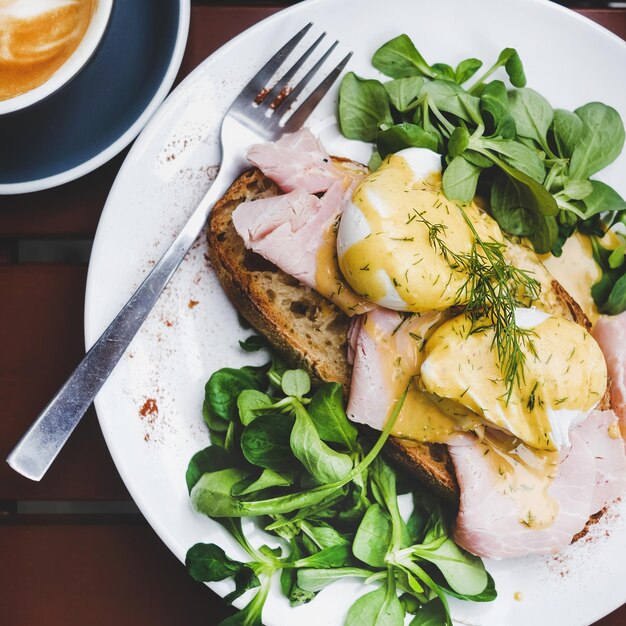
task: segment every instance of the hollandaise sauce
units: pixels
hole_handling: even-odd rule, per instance
[[[467,272],[449,261],[432,242],[432,225],[436,226],[438,235],[449,250],[459,254],[469,254],[474,243],[474,236],[457,205],[446,198],[442,191],[442,180],[440,172],[431,172],[424,178],[417,178],[408,157],[391,154],[376,172],[363,180],[354,193],[351,204],[342,219],[340,237],[351,244],[340,250],[339,264],[345,278],[355,290],[374,302],[378,302],[390,308],[416,312],[439,310],[467,302]],[[480,211],[475,204],[464,206],[464,211],[474,225],[479,236],[486,241],[502,241],[502,235],[495,221]],[[390,299],[400,299],[400,306],[391,306]],[[350,228],[359,231],[359,237],[351,235]]]
[[[330,300],[350,316],[363,313],[371,308],[364,297],[357,294],[346,282],[342,276],[338,266],[336,241],[337,237],[337,224],[332,224],[323,234],[321,243],[316,256],[316,269],[315,278],[316,290]]]
[[[445,322],[434,332],[425,344],[420,375],[425,390],[442,398],[446,398],[461,405],[482,416],[484,425],[492,425],[508,431],[531,447],[543,450],[555,450],[569,445],[568,430],[596,406],[606,390],[607,380],[606,364],[599,346],[587,331],[578,324],[531,309],[517,309],[516,313],[517,323],[532,331],[526,344],[521,346],[524,360],[524,374],[509,396],[494,348],[494,331],[489,325],[480,329],[480,324],[463,314]]]
[[[405,317],[391,334],[377,326],[368,315],[365,319],[362,332],[366,332],[381,348],[378,352],[378,365],[382,370],[384,378],[388,383],[388,394],[392,400],[385,418],[390,416],[396,403],[410,383],[410,386],[401,410],[397,417],[391,435],[422,442],[446,442],[452,433],[471,430],[479,425],[479,416],[460,405],[454,404],[425,392],[419,388],[419,371],[423,358],[422,347],[430,331],[443,317],[443,313],[429,313],[424,315],[416,314]]]
[[[556,519],[560,508],[558,500],[549,494],[549,490],[558,472],[559,452],[532,449],[523,444],[520,440],[505,434],[489,429],[482,440],[477,444],[482,451],[485,459],[491,466],[497,492],[512,499],[520,516],[519,522],[530,528],[537,529],[549,527]]]
[[[560,257],[556,257],[551,254],[541,255],[540,259],[551,274],[558,281],[580,306],[593,325],[598,320],[599,313],[591,294],[591,288],[601,277],[602,271],[594,259],[591,243],[587,235],[577,232],[566,240]],[[606,247],[610,247],[610,234],[606,236],[607,243],[603,242]]]

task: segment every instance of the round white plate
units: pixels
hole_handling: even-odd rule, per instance
[[[309,21],[341,41],[338,59],[349,48],[356,52],[348,68],[368,77],[375,74],[369,62],[377,46],[401,32],[408,32],[428,61],[455,64],[464,57],[479,57],[488,65],[505,46],[519,49],[530,85],[548,97],[554,107],[574,108],[593,99],[615,106],[626,120],[626,44],[602,28],[554,4],[531,0],[440,0],[431,2],[410,0],[314,0],[293,6],[255,26],[214,54],[178,87],[147,126],[129,154],[112,189],[98,229],[89,271],[85,312],[86,344],[91,345],[164,251],[207,188],[219,161],[218,130],[223,113],[243,84],[285,39]],[[201,415],[204,382],[215,369],[263,359],[240,351],[237,341],[246,335],[208,265],[204,237],[200,237],[134,342],[96,400],[96,408],[110,452],[133,498],[160,537],[182,561],[189,546],[199,541],[219,543],[235,559],[244,556],[218,524],[192,511],[183,477],[190,456],[210,442]],[[613,505],[589,535],[557,556],[528,558],[486,563],[500,591],[497,601],[488,604],[452,603],[456,623],[488,626],[566,623],[570,626],[590,624],[626,601],[626,501]],[[364,589],[350,580],[327,587],[312,603],[292,610],[276,589],[266,604],[264,624],[340,625],[351,602]],[[625,153],[601,177],[626,197]],[[333,122],[336,90],[317,109],[313,123]],[[339,142],[336,127],[327,125],[323,137],[333,153],[345,152],[347,143]],[[223,595],[228,584],[214,586]]]

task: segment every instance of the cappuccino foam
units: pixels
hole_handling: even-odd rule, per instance
[[[31,19],[39,17],[50,11],[72,4],[77,4],[79,0],[0,0],[0,25],[4,19]]]
[[[29,91],[46,81],[72,54],[78,46],[88,28],[97,0],[0,0],[0,99],[7,99]]]

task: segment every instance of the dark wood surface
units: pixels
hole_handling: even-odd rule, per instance
[[[0,461],[0,623],[13,626],[50,625],[129,625],[214,624],[231,612],[210,590],[188,578],[185,570],[131,505],[129,496],[109,456],[92,409],[41,483],[28,482]],[[68,261],[49,263],[21,262],[21,250],[28,241],[62,242],[78,240],[84,243],[92,240],[106,196],[123,158],[123,154],[90,175],[56,189],[19,196],[0,196],[0,459],[4,459],[26,427],[74,367],[83,353],[83,304],[87,264]],[[185,76],[207,56],[245,28],[280,9],[285,3],[239,6],[226,2],[193,7],[189,40],[179,79]],[[583,9],[584,14],[626,39],[626,9]],[[597,623],[602,626],[626,625],[626,606]],[[76,512],[78,503],[88,503],[90,512]]]

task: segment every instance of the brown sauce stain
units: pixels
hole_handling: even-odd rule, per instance
[[[158,408],[156,400],[153,398],[147,398],[142,407],[140,408],[139,413],[141,417],[145,417],[154,416],[158,415]]]

